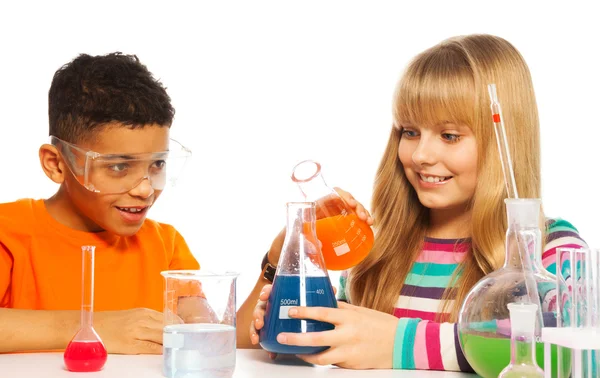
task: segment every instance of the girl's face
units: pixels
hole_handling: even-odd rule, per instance
[[[477,144],[472,131],[468,126],[449,123],[444,123],[432,126],[404,125],[401,128],[401,139],[399,145],[398,156],[403,166],[407,178],[415,190],[422,205],[433,210],[439,210],[464,209],[473,196],[475,191],[477,176]]]

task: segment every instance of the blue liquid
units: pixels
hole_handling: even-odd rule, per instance
[[[308,319],[304,320],[287,318],[289,308],[298,306],[315,307],[324,307],[337,308],[337,302],[330,281],[328,277],[306,277],[305,283],[306,295],[301,301],[300,290],[300,276],[277,275],[274,281],[273,288],[267,304],[264,327],[260,330],[260,345],[267,351],[279,354],[313,354],[321,352],[330,348],[326,346],[317,347],[285,345],[278,343],[276,339],[278,334],[283,332],[290,333],[301,333],[327,331],[335,328],[332,324]]]

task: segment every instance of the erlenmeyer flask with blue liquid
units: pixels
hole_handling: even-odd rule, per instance
[[[307,319],[294,319],[289,317],[288,313],[291,308],[299,306],[337,308],[337,303],[324,261],[316,234],[316,204],[312,202],[292,202],[287,204],[287,224],[286,235],[282,249],[270,297],[267,303],[264,326],[260,331],[260,345],[267,351],[279,354],[312,354],[324,351],[329,347],[294,346],[279,344],[276,339],[279,333],[302,333],[326,331],[334,329],[333,324]]]

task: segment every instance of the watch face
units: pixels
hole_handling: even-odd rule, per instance
[[[275,274],[277,269],[270,264],[267,264],[264,275],[264,278],[271,282],[275,281],[274,280]]]

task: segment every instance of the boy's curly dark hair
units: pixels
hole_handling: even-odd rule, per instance
[[[69,142],[76,143],[91,136],[101,126],[115,122],[134,128],[150,124],[171,127],[175,112],[171,104],[171,100],[164,87],[139,60],[136,55],[125,55],[119,52],[115,52],[106,55],[96,56],[82,54],[56,71],[48,94],[49,106],[49,134]]]

